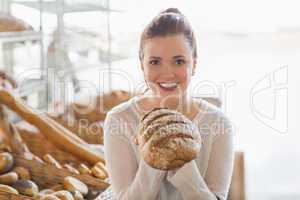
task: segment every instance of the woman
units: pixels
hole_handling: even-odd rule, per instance
[[[195,73],[197,56],[195,37],[193,31],[186,18],[176,8],[169,8],[155,17],[142,33],[139,54],[141,66],[148,89],[144,94],[135,97],[113,108],[107,115],[104,128],[104,140],[105,156],[113,193],[116,199],[127,200],[159,199],[166,200],[184,199],[189,200],[199,199],[203,200],[226,199],[230,184],[233,166],[233,135],[231,131],[231,124],[227,118],[220,110],[203,100],[197,100],[188,95],[187,89],[192,77]],[[142,116],[155,107],[165,107],[176,110],[182,113],[195,123],[199,128],[203,142],[200,152],[197,158],[178,169],[170,171],[163,171],[155,169],[146,164],[141,156],[137,146],[134,141],[137,134],[137,127]]]

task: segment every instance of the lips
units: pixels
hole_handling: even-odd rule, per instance
[[[161,89],[167,91],[172,91],[176,89],[178,85],[178,83],[176,82],[159,82],[158,84]]]

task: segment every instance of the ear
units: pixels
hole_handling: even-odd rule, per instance
[[[142,61],[140,61],[140,64],[142,72],[144,72],[144,66]]]
[[[194,58],[193,60],[192,73],[192,77],[195,73],[197,64],[197,58]]]

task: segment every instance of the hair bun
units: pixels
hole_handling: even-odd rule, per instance
[[[182,14],[179,10],[180,9],[174,8],[167,8],[167,9],[161,12],[161,14],[167,13],[171,13]]]

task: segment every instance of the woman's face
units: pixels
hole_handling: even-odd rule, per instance
[[[191,79],[191,77],[194,73],[196,65],[196,59],[193,58],[193,54],[192,49],[182,34],[177,34],[179,35],[174,35],[162,37],[156,37],[146,40],[144,45],[143,52],[144,57],[141,63],[145,79],[148,85],[154,94],[160,97],[173,96],[182,96],[185,92]]]

